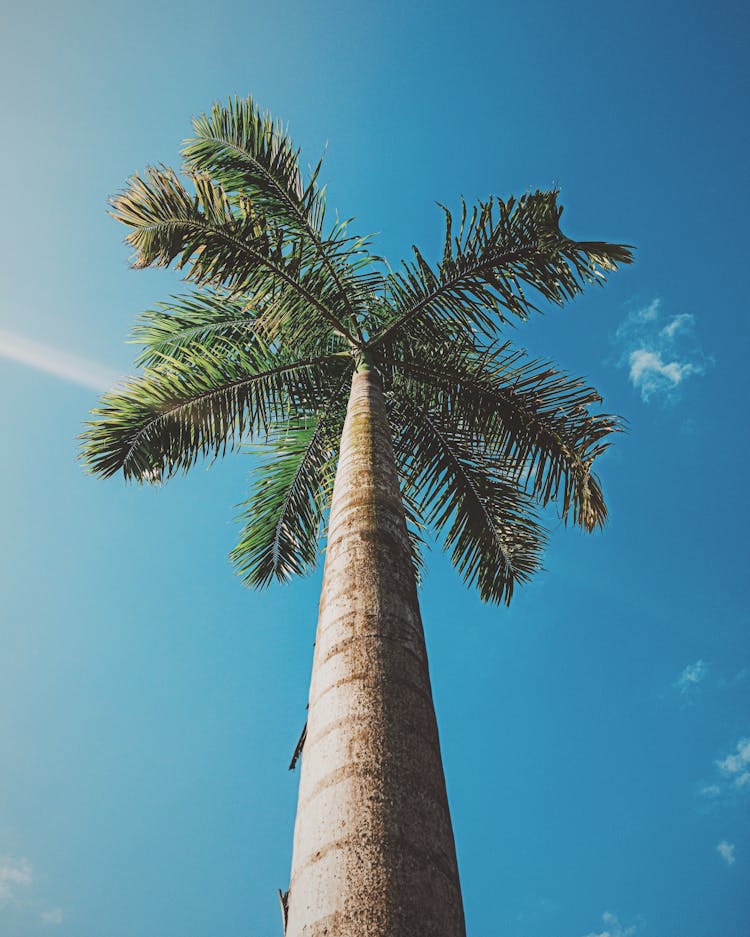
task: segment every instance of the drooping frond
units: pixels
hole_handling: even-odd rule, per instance
[[[492,198],[475,206],[470,213],[464,202],[457,236],[453,234],[454,222],[450,212],[442,206],[446,217],[443,258],[437,266],[430,265],[417,248],[413,248],[415,259],[387,278],[387,293],[394,310],[392,319],[370,343],[370,347],[387,346],[392,339],[431,331],[437,333],[445,322],[469,335],[477,331],[494,338],[498,327],[510,313],[524,320],[535,309],[534,296],[559,304],[581,292],[585,284],[604,280],[604,273],[633,260],[628,246],[596,242],[573,241],[565,236],[558,225],[562,210],[557,204],[557,191],[538,191],[515,200]]]
[[[522,351],[512,351],[508,345],[481,347],[456,340],[441,345],[404,349],[397,359],[383,359],[392,371],[393,379],[415,403],[439,412],[447,425],[471,433],[473,439],[502,464],[515,466],[516,482],[543,506],[556,501],[562,517],[591,531],[605,522],[607,512],[604,497],[591,465],[610,445],[612,435],[621,429],[620,421],[610,414],[591,412],[601,401],[600,394],[581,379],[564,374],[546,362],[532,361]]]
[[[393,391],[393,412],[398,431],[395,448],[403,489],[417,506],[419,513],[438,533],[455,566],[469,585],[475,585],[484,601],[509,603],[516,584],[527,581],[540,566],[545,537],[534,510],[532,501],[518,486],[512,465],[508,468],[479,447],[472,433],[446,424],[439,414],[416,406],[412,400]]]
[[[342,385],[348,382],[347,374],[317,415],[306,417],[293,417],[278,424],[262,448],[268,456],[256,470],[256,480],[252,494],[242,507],[244,524],[237,547],[230,554],[238,574],[247,585],[264,588],[273,580],[286,581],[293,575],[302,575],[315,566],[324,514],[330,503],[345,413]]]
[[[166,266],[175,261],[178,269],[188,268],[188,278],[198,284],[225,288],[247,294],[273,295],[274,322],[283,323],[291,337],[304,337],[311,329],[319,331],[320,320],[352,344],[357,342],[336,312],[332,281],[326,269],[309,265],[310,246],[303,239],[290,240],[282,229],[275,227],[246,197],[237,210],[230,202],[224,190],[204,175],[194,176],[195,196],[190,195],[172,170],[150,167],[147,179],[137,175],[131,179],[129,188],[113,200],[113,216],[132,229],[125,239],[136,249],[135,267]]]
[[[326,388],[347,363],[337,356],[287,360],[274,350],[258,342],[247,348],[236,347],[231,355],[204,349],[196,360],[161,357],[158,368],[151,368],[122,388],[104,395],[100,407],[91,412],[98,418],[88,424],[83,435],[82,459],[91,472],[107,478],[121,470],[126,478],[157,483],[191,467],[200,457],[215,457],[257,435],[268,433],[276,422],[287,418],[291,412],[302,414],[315,411],[326,397]]]
[[[423,578],[425,569],[424,553],[426,544],[425,534],[428,524],[424,517],[411,489],[403,487],[401,494],[404,510],[411,557],[416,580],[419,586]]]

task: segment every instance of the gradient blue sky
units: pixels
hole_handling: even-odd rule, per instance
[[[246,491],[250,457],[237,456],[155,491],[87,478],[76,463],[76,437],[102,383],[130,370],[134,350],[124,342],[136,314],[179,288],[172,271],[129,271],[122,230],[105,215],[106,199],[149,162],[175,164],[192,116],[232,93],[248,93],[285,120],[311,163],[326,145],[330,205],[371,233],[393,265],[416,243],[434,257],[440,246],[441,214],[434,204],[559,185],[570,235],[637,244],[637,263],[562,311],[557,309],[512,332],[518,344],[592,380],[630,427],[601,467],[611,509],[610,526],[594,537],[554,526],[544,572],[505,609],[483,607],[438,553],[433,553],[422,600],[470,937],[713,937],[750,931],[750,649],[746,595],[747,421],[748,16],[744,4],[691,2],[418,4],[132,2],[128,5],[5,1],[0,36],[0,85],[3,99],[0,366],[2,465],[2,622],[0,626],[0,933],[5,937],[231,937],[281,934],[276,889],[288,882],[297,777],[286,768],[304,719],[320,575],[260,594],[242,589],[225,559],[236,537],[235,507]]]

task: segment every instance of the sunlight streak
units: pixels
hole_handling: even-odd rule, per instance
[[[105,391],[122,379],[122,375],[107,367],[6,330],[0,330],[0,356],[76,384],[98,391]]]

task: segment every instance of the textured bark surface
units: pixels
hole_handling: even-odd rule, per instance
[[[287,937],[464,937],[465,929],[454,843],[448,807],[423,634],[403,512],[380,381],[373,371],[354,375],[335,484],[309,702],[308,730],[303,755],[288,908]]]

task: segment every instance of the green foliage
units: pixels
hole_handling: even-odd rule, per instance
[[[574,297],[587,283],[601,282],[605,272],[616,269],[617,263],[628,263],[631,258],[629,248],[598,242],[575,242],[564,236],[558,226],[562,210],[557,204],[558,191],[538,192],[517,199],[491,198],[470,210],[463,201],[458,234],[453,236],[454,222],[451,213],[441,205],[446,217],[443,256],[438,266],[430,266],[417,247],[413,247],[415,261],[403,263],[403,272],[390,273],[386,286],[386,294],[393,308],[391,320],[371,342],[371,347],[385,346],[396,337],[411,336],[428,329],[438,335],[443,324],[459,328],[469,336],[477,332],[493,338],[508,312],[524,320],[537,308],[525,293],[530,288],[544,300],[560,304]]]
[[[223,188],[232,203],[242,208],[247,199],[306,247],[308,261],[322,267],[327,278],[329,298],[340,312],[347,326],[361,338],[358,328],[359,318],[369,305],[373,285],[380,284],[382,278],[379,272],[367,277],[366,269],[376,260],[368,251],[368,238],[347,238],[347,222],[334,224],[326,239],[324,235],[325,193],[317,184],[323,160],[318,162],[304,184],[299,167],[299,156],[282,124],[259,110],[251,99],[241,100],[235,97],[224,106],[214,105],[211,114],[198,117],[193,122],[194,136],[185,142],[183,149],[187,170],[191,173],[206,173]]]
[[[83,435],[83,458],[90,471],[107,478],[121,469],[125,477],[148,482],[161,482],[192,467],[200,457],[216,457],[240,445],[248,437],[268,434],[276,423],[292,414],[314,413],[323,399],[331,376],[340,378],[345,361],[335,356],[289,360],[257,339],[247,348],[235,347],[231,356],[203,348],[186,360],[162,354],[157,364],[121,388],[104,395],[101,406],[92,412],[98,419],[89,423]]]
[[[579,379],[562,374],[550,364],[528,359],[524,352],[511,349],[508,343],[485,346],[464,342],[455,337],[448,342],[403,347],[396,358],[379,357],[381,368],[389,373],[402,394],[440,414],[450,427],[471,433],[472,445],[481,446],[495,461],[516,467],[518,483],[543,506],[554,500],[560,506],[561,516],[591,531],[606,520],[606,507],[599,483],[591,471],[592,462],[607,449],[612,435],[621,428],[617,417],[590,411],[602,401],[598,392]]]
[[[471,429],[425,407],[417,407],[407,394],[402,395],[396,391],[393,395],[393,413],[400,432],[396,442],[396,455],[403,487],[412,502],[414,514],[438,532],[454,563],[468,584],[476,586],[485,601],[510,601],[515,583],[527,581],[540,565],[540,557],[545,538],[531,501],[518,483],[516,466],[499,461],[486,447],[479,445]]]
[[[234,296],[224,291],[207,291],[173,298],[170,302],[157,303],[156,308],[143,313],[133,332],[133,343],[142,347],[135,364],[141,368],[156,365],[166,355],[178,360],[189,359],[194,356],[197,348],[225,353],[231,357],[235,348],[243,348],[256,340],[256,336],[266,334],[259,327],[259,320],[271,299],[257,294],[249,300]]]
[[[562,304],[632,257],[627,246],[570,240],[561,232],[556,190],[463,206],[457,223],[445,207],[444,250],[439,262],[431,265],[419,250],[398,272],[388,271],[370,250],[369,239],[350,235],[347,221],[326,225],[325,191],[319,184],[321,162],[303,179],[298,152],[284,128],[248,99],[234,99],[197,118],[183,152],[192,194],[171,168],[150,168],[113,201],[112,215],[126,225],[136,267],[176,265],[196,289],[143,314],[134,332],[143,374],[105,396],[83,435],[83,460],[93,473],[155,483],[248,442],[267,453],[242,512],[244,527],[231,559],[246,583],[262,587],[312,568],[326,524],[350,379],[364,360],[382,376],[416,569],[420,568],[424,529],[434,528],[461,574],[488,601],[510,601],[515,586],[538,570],[545,538],[535,506],[556,502],[563,519],[590,530],[606,521],[606,505],[592,466],[619,427],[615,417],[595,412],[600,396],[583,382],[509,348],[500,333],[509,316],[526,319],[541,301]]]
[[[316,184],[322,163],[317,164],[305,185],[299,167],[299,151],[295,149],[282,124],[274,121],[270,115],[261,113],[250,98],[242,100],[235,97],[224,106],[215,104],[210,115],[201,115],[193,120],[194,136],[185,142],[182,150],[188,172],[206,172],[227,191],[234,193],[237,200],[249,196],[257,206],[289,227],[320,238],[325,212],[324,196]]]
[[[245,505],[242,517],[244,524],[237,547],[232,552],[231,557],[240,576],[250,585],[265,586],[275,579],[286,582],[294,574],[302,574],[315,565],[325,511],[331,497],[345,410],[342,401],[345,397],[342,388],[316,418],[293,417],[280,423],[271,431],[264,447],[267,456],[258,467],[254,490]]]

